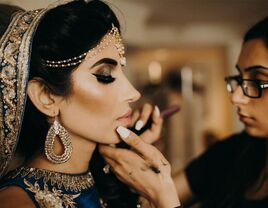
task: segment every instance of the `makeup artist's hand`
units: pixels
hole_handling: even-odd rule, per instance
[[[153,146],[145,142],[139,137],[129,130],[123,127],[118,127],[117,130],[120,136],[134,151],[130,150],[112,147],[104,145],[99,145],[99,152],[103,155],[106,162],[110,164],[113,171],[121,181],[129,185],[139,192],[143,196],[153,203],[157,208],[170,208],[178,206],[180,204],[174,183],[171,177],[171,168],[169,163],[161,153]]]
[[[148,121],[151,115],[152,115],[152,124],[151,128],[143,132],[139,137],[147,143],[151,144],[155,142],[160,139],[162,127],[163,125],[163,119],[160,115],[160,111],[158,107],[156,106],[152,106],[151,104],[147,103],[145,104],[144,104],[141,110],[136,109],[133,114],[132,119],[132,126],[134,126],[136,130],[140,130]]]

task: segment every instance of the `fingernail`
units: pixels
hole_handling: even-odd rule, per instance
[[[130,131],[126,128],[121,126],[119,126],[116,130],[120,136],[124,139],[128,137],[130,135]]]
[[[135,129],[139,131],[144,125],[144,122],[141,120],[139,120],[136,122]]]
[[[158,117],[160,116],[160,111],[157,105],[155,105],[155,109],[154,107],[155,112]]]
[[[116,148],[116,144],[109,144],[110,147]]]

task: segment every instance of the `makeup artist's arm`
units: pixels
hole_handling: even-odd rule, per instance
[[[186,174],[184,170],[183,170],[176,172],[172,177],[175,184],[176,189],[181,202],[184,205],[189,205],[193,204],[194,200],[194,196],[190,188],[190,186],[188,182]]]
[[[170,165],[163,155],[153,146],[145,142],[139,137],[132,132],[123,127],[119,127],[117,130],[122,139],[128,144],[130,145],[135,152],[129,150],[102,145],[99,146],[100,153],[103,155],[107,163],[109,163],[119,179],[134,188],[143,196],[153,203],[157,208],[171,208],[179,206],[180,204],[174,183],[171,177],[171,169]]]

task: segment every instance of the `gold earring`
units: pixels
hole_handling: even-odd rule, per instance
[[[46,137],[45,146],[45,154],[48,160],[52,162],[52,163],[59,164],[67,162],[70,158],[72,153],[72,146],[69,133],[67,131],[57,120],[56,118],[55,120],[49,129],[49,130]],[[64,151],[62,155],[56,155],[54,152],[53,148],[55,140],[55,138],[58,136],[62,143],[64,148]]]

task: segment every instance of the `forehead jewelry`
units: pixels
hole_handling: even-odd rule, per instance
[[[82,54],[68,59],[53,61],[55,60],[43,60],[43,64],[48,67],[55,68],[61,68],[79,65],[82,61],[86,59],[86,60],[95,56],[108,47],[112,44],[113,44],[112,41],[116,42],[115,43],[114,47],[115,46],[119,54],[120,58],[120,64],[123,66],[127,65],[126,64],[126,59],[124,55],[125,54],[125,50],[124,45],[123,45],[121,36],[117,27],[115,27],[112,23],[112,28],[103,38],[97,46]]]

